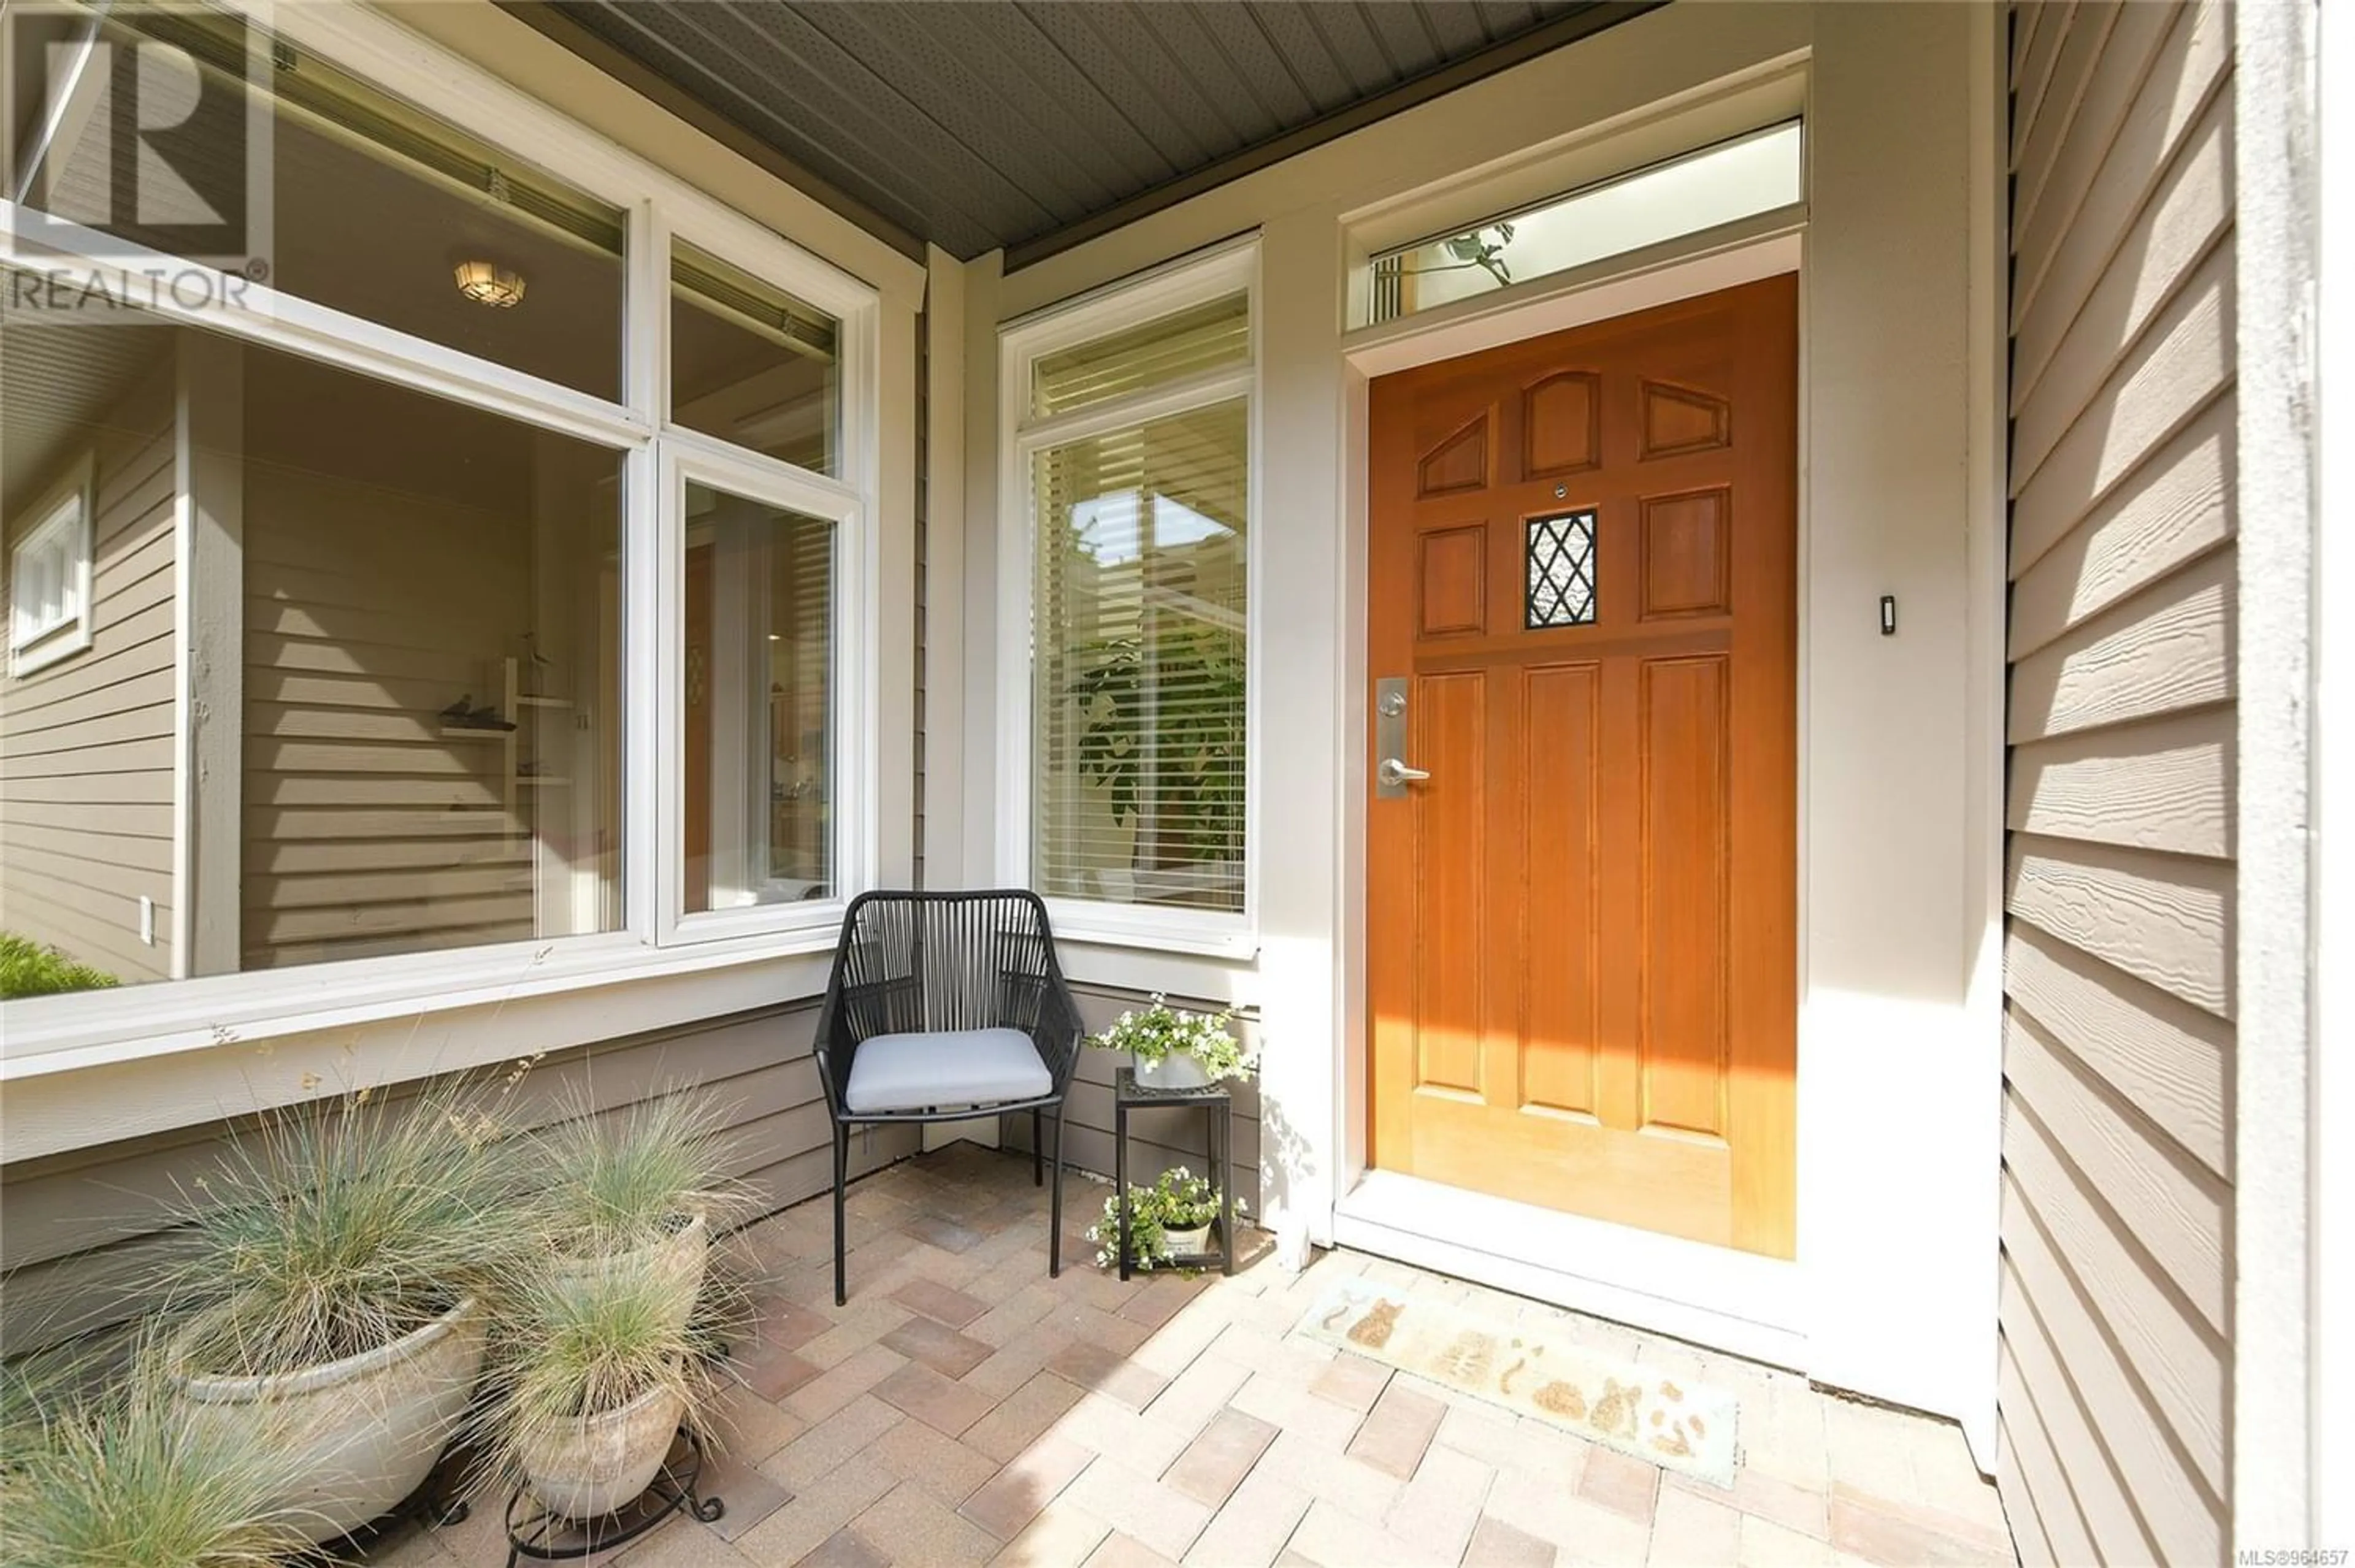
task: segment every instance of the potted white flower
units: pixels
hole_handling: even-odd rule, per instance
[[[1211,1250],[1210,1237],[1221,1206],[1211,1182],[1182,1166],[1167,1170],[1150,1185],[1129,1187],[1129,1247],[1131,1266],[1146,1272],[1180,1259],[1199,1257]],[[1099,1266],[1114,1267],[1120,1232],[1119,1197],[1115,1194],[1106,1197],[1103,1219],[1086,1232],[1088,1240],[1099,1243],[1095,1260]],[[1241,1213],[1245,1205],[1238,1199],[1235,1211]]]
[[[1234,1014],[1231,1008],[1211,1015],[1174,1008],[1156,992],[1146,1009],[1124,1012],[1111,1028],[1087,1040],[1093,1048],[1130,1053],[1135,1059],[1136,1081],[1142,1086],[1165,1089],[1201,1088],[1221,1080],[1248,1078],[1254,1070],[1230,1028]]]

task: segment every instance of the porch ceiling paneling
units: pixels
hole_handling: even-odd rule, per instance
[[[964,258],[1060,234],[1163,192],[1178,193],[1251,165],[1258,150],[1288,151],[1649,7],[1615,0],[1175,0],[1143,5],[1092,0],[966,5],[954,0],[554,0],[511,9],[557,13],[889,220]]]

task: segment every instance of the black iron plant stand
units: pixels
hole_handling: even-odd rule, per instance
[[[1193,1088],[1165,1088],[1137,1083],[1133,1068],[1118,1069],[1114,1083],[1115,1177],[1119,1210],[1118,1262],[1119,1278],[1128,1280],[1132,1270],[1130,1200],[1127,1172],[1128,1120],[1132,1109],[1149,1106],[1193,1107],[1205,1112],[1209,1150],[1220,1205],[1217,1248],[1211,1252],[1171,1256],[1169,1265],[1180,1268],[1200,1268],[1217,1264],[1224,1275],[1232,1275],[1235,1249],[1233,1200],[1232,1093],[1226,1081]]]

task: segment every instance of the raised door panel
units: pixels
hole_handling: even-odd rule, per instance
[[[1471,1098],[1481,1097],[1486,967],[1481,959],[1481,936],[1486,901],[1484,837],[1487,677],[1479,671],[1434,675],[1417,681],[1412,705],[1414,757],[1434,778],[1413,795],[1417,848],[1415,888],[1418,991],[1415,1010],[1415,1084],[1418,1092],[1436,1090]]]
[[[1598,836],[1601,754],[1601,668],[1594,663],[1534,667],[1525,677],[1522,732],[1528,778],[1543,784],[1525,791],[1525,940],[1522,951],[1524,1008],[1518,1104],[1524,1109],[1593,1116],[1597,1111],[1597,1058],[1601,1044],[1601,976]]]
[[[1727,1030],[1728,670],[1724,656],[1649,659],[1639,672],[1642,880],[1641,1025],[1644,1125],[1717,1137],[1723,1136]]]
[[[1521,400],[1523,474],[1526,478],[1550,477],[1596,469],[1602,462],[1601,376],[1592,371],[1561,371],[1544,378],[1526,389]]]
[[[1720,486],[1684,494],[1644,498],[1641,504],[1641,616],[1646,620],[1727,614],[1731,610],[1732,560],[1731,493]]]
[[[1640,388],[1641,457],[1646,461],[1725,448],[1732,444],[1732,411],[1727,400],[1713,393],[1688,387],[1645,381]]]
[[[1432,531],[1422,536],[1419,583],[1420,636],[1428,637],[1482,634],[1486,629],[1486,526],[1477,524]]]
[[[1417,494],[1424,498],[1481,489],[1487,482],[1488,421],[1484,413],[1447,436],[1429,451],[1417,466]]]

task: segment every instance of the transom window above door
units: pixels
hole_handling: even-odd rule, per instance
[[[1468,226],[1377,252],[1370,258],[1360,325],[1377,325],[1792,206],[1806,196],[1803,123],[1794,120],[1732,138],[1481,219]]]

